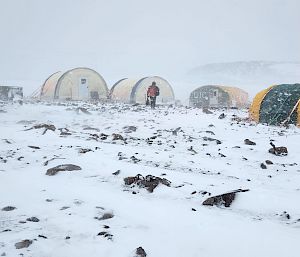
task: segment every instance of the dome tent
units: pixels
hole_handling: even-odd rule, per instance
[[[202,86],[198,88],[191,92],[189,100],[191,107],[219,107],[217,108],[226,107],[235,107],[242,108],[247,106],[248,102],[248,93],[241,89],[236,87],[231,87],[215,85],[209,85],[205,86]]]
[[[110,97],[113,101],[125,103],[130,103],[130,98],[132,90],[135,85],[138,81],[133,79],[124,78],[116,82],[111,89]]]
[[[162,104],[173,103],[175,100],[174,93],[172,88],[168,81],[162,78],[157,76],[151,77],[146,77],[139,80],[135,80],[126,78],[118,81],[111,89],[111,100],[119,102],[128,103],[137,103],[144,104],[146,101],[146,95],[148,87],[153,83],[151,82],[156,82],[156,84],[160,90],[160,94],[157,98],[157,103]]]
[[[269,125],[281,125],[285,123],[294,124],[300,127],[300,84],[281,84],[272,86],[258,93],[255,97],[249,111],[250,118],[257,122],[261,123],[265,123]]]
[[[45,82],[42,87],[40,95],[41,99],[49,99],[72,100],[79,100],[102,99],[107,99],[108,89],[105,81],[100,74],[93,70],[88,68],[75,68],[64,73],[60,72],[55,73],[50,76]]]

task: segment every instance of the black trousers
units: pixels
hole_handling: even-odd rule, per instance
[[[152,109],[154,109],[156,105],[156,96],[151,96],[149,97],[150,99],[150,104]]]

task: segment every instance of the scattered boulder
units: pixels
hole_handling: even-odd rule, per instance
[[[277,147],[271,142],[270,141],[270,145],[273,147],[269,149],[269,153],[279,156],[286,156],[288,153],[288,151],[286,147]]]
[[[263,163],[261,163],[260,167],[263,169],[267,169],[267,166]]]
[[[114,214],[109,212],[104,213],[101,217],[95,217],[95,219],[101,220],[105,220],[110,219],[114,217]]]
[[[44,128],[44,132],[42,134],[44,135],[48,130],[55,131],[56,129],[56,127],[54,125],[50,124],[37,124],[30,128],[25,130],[26,131],[34,129],[39,129]]]
[[[226,116],[223,112],[218,118],[219,119],[224,119]]]
[[[112,135],[113,139],[111,140],[120,140],[124,141],[124,140],[123,136],[119,134],[113,133]]]
[[[88,115],[92,115],[91,114],[87,109],[82,107],[78,107],[77,109],[76,107],[76,113],[79,114],[81,112]]]
[[[135,175],[137,176],[132,177],[128,177],[124,178],[124,181],[125,185],[136,185],[142,188],[146,188],[151,194],[159,184],[162,184],[169,187],[171,186],[171,182],[164,178],[157,177],[152,175],[148,175],[145,177],[144,177],[140,174]]]
[[[112,240],[113,239],[113,235],[106,231],[101,231],[103,232],[100,232],[96,235],[98,236],[102,236],[108,240]]]
[[[207,198],[202,204],[202,205],[213,206],[220,206],[224,205],[226,207],[230,207],[230,206],[234,200],[237,193],[242,192],[246,192],[250,190],[248,189],[240,189],[227,193],[223,194]]]
[[[112,173],[112,175],[116,175],[115,176],[119,175],[121,171],[120,170],[116,170],[118,171]]]
[[[272,165],[274,163],[272,161],[268,160],[265,161],[267,165]]]
[[[220,140],[208,137],[204,136],[206,137],[201,138],[205,141],[212,141],[210,142],[214,141],[218,144],[222,144],[222,142]]]
[[[21,241],[16,243],[15,246],[16,250],[17,249],[27,248],[34,242],[31,240],[25,239],[27,240],[23,240]]]
[[[248,139],[245,139],[244,142],[246,145],[256,145],[256,143]]]
[[[37,222],[41,221],[37,218],[35,217],[32,217],[25,219],[30,222]]]
[[[136,257],[146,257],[147,255],[147,254],[143,248],[142,247],[138,247],[136,250]]]
[[[136,132],[137,131],[137,127],[135,126],[125,126],[124,128],[123,126],[124,132],[125,133],[129,133]]]
[[[16,207],[11,206],[7,206],[1,209],[3,211],[11,211],[16,209]]]
[[[84,154],[88,152],[91,152],[92,150],[88,148],[80,148],[79,151],[80,154]]]
[[[36,146],[28,146],[29,148],[36,149],[40,149],[40,147]]]
[[[70,164],[62,164],[64,165],[59,165],[55,167],[51,168],[47,170],[46,175],[51,176],[53,176],[57,174],[58,172],[63,171],[68,171],[81,170],[81,167],[76,165]]]

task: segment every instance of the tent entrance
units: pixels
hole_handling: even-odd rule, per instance
[[[209,103],[210,106],[218,106],[218,91],[217,89],[213,89],[210,96]]]
[[[89,97],[88,81],[87,78],[80,78],[79,83],[79,94],[80,98],[88,99]]]

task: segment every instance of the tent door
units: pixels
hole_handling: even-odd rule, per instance
[[[79,98],[82,99],[88,99],[89,97],[88,81],[87,78],[80,78],[79,85]]]
[[[211,107],[212,106],[218,106],[218,91],[217,89],[213,89],[211,94],[210,97],[209,102]]]

